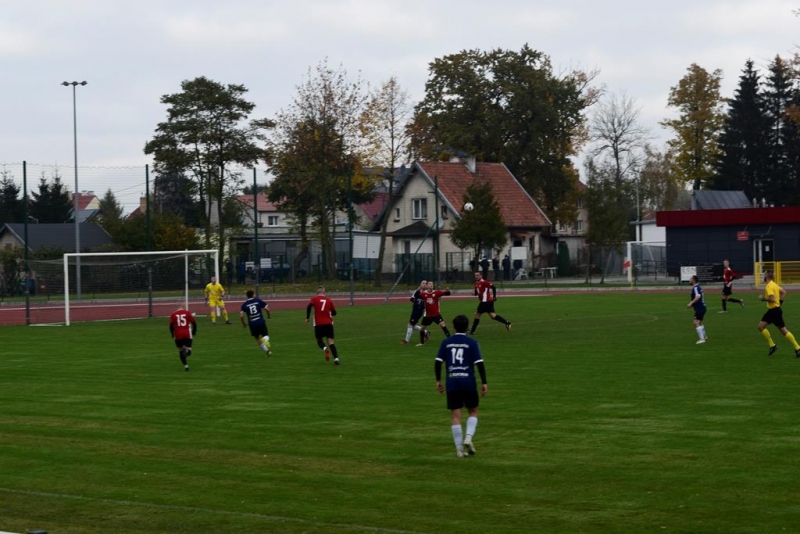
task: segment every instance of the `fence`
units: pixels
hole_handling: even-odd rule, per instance
[[[754,276],[755,280],[755,287],[761,287],[764,285],[763,276],[766,271],[773,271],[773,280],[780,285],[785,285],[800,284],[800,261],[783,261],[781,262],[755,262]]]

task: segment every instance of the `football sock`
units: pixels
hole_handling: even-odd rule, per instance
[[[765,329],[761,331],[763,337],[767,340],[769,347],[771,347],[775,345],[768,330],[765,327]]]
[[[494,320],[500,322],[505,325],[506,324],[508,324],[508,321],[501,316],[497,315],[495,315]]]
[[[336,347],[334,343],[329,343],[329,348],[334,358],[334,359],[338,359],[338,352]]]
[[[478,422],[477,416],[471,416],[467,418],[466,431],[466,436],[470,437],[474,436]]]
[[[419,325],[414,325],[414,329],[419,331],[420,329],[421,331],[421,326]]]
[[[318,338],[317,341],[318,347],[324,351],[326,348],[325,344],[324,343],[321,338]]]
[[[455,446],[458,451],[463,450],[463,433],[461,425],[452,425],[451,430],[452,428],[452,433]]]
[[[444,327],[443,330],[446,337],[451,337],[451,333],[450,332],[447,328],[448,327]]]
[[[262,342],[259,346],[260,349],[265,353],[269,353],[269,349],[266,344],[266,340],[262,340]]]
[[[722,307],[723,311],[726,311],[727,309],[727,301],[726,299],[722,299]]]
[[[179,352],[179,356],[181,361],[183,365],[185,365],[187,364],[186,355],[184,351],[183,350]]]
[[[228,321],[228,314],[225,308],[222,309],[222,314],[225,321]]]
[[[707,337],[706,331],[704,325],[702,325],[698,328],[700,328],[700,333],[702,336],[701,340],[702,339],[706,339]]]
[[[412,334],[413,332],[413,328],[410,324],[407,328],[405,339],[406,342],[409,342]]]
[[[477,319],[474,319],[471,328],[470,333],[474,333],[479,325],[480,319],[475,318]]]
[[[727,300],[734,303],[740,303],[742,302],[741,299],[733,298],[728,298]]]
[[[425,340],[425,330],[420,330],[420,343],[424,344]]]
[[[795,351],[800,350],[800,346],[791,332],[787,331],[785,335],[786,339],[788,339],[792,344]]]

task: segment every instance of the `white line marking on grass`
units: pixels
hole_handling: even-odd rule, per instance
[[[175,505],[166,505],[136,501],[89,497],[85,496],[34,491],[0,487],[0,491],[11,494],[64,499],[104,503],[125,506],[133,506],[151,509],[213,514],[225,516],[254,518],[274,522],[296,523],[324,527],[340,528],[360,531],[393,534],[427,534],[423,532],[360,525],[345,523],[335,523],[309,520],[297,518],[248,512],[237,512],[196,507]]]

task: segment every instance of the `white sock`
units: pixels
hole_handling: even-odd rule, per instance
[[[455,446],[458,451],[463,450],[463,439],[462,428],[460,424],[458,425],[452,425],[452,433]]]
[[[405,340],[407,343],[409,342],[414,328],[409,325],[407,328],[406,337],[405,335]]]
[[[269,348],[267,347],[265,343],[263,343],[258,346],[260,347],[263,352],[267,353],[269,352]]]
[[[466,437],[470,437],[474,436],[478,422],[478,418],[474,416],[470,416],[467,420],[466,429]]]
[[[702,326],[700,327],[701,331],[703,340],[704,339],[708,338],[707,337],[706,331],[704,326]]]
[[[701,326],[699,326],[695,328],[699,339],[701,340],[704,339],[705,335],[704,337],[703,327]]]
[[[421,331],[421,326],[419,325],[414,325],[414,329],[419,331],[420,329]]]

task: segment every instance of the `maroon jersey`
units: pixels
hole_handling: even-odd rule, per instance
[[[738,278],[737,274],[733,270],[732,268],[728,267],[723,270],[723,281],[725,287],[732,287],[732,283],[734,279]]]
[[[427,290],[422,293],[422,295],[425,300],[425,317],[435,317],[441,315],[439,300],[442,296],[449,295],[450,291],[436,290],[431,291]]]
[[[475,282],[475,292],[477,295],[480,302],[490,302],[494,301],[494,294],[492,291],[493,285],[490,281],[483,279]]]
[[[332,300],[325,296],[318,295],[311,298],[308,305],[313,308],[314,313],[313,324],[314,326],[327,325],[332,325],[333,321],[332,316],[335,315],[335,307]]]
[[[195,323],[195,319],[193,315],[185,309],[180,309],[171,314],[169,321],[174,339],[192,339],[192,324]]]

